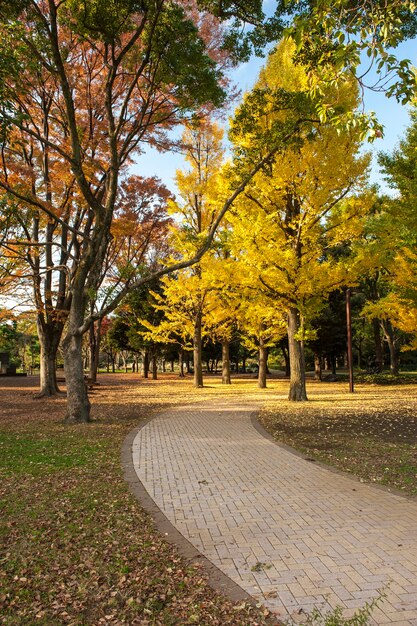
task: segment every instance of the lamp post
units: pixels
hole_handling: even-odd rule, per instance
[[[346,292],[346,312],[347,334],[347,349],[348,359],[349,381],[349,392],[352,393],[354,392],[353,365],[352,352],[352,334],[351,311],[351,290],[349,287]]]

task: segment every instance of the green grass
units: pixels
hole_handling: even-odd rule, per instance
[[[0,472],[20,474],[24,473],[36,476],[53,472],[88,465],[94,457],[95,453],[100,451],[104,444],[99,442],[74,441],[74,438],[63,434],[48,438],[42,435],[18,435],[7,432],[0,432]]]
[[[33,400],[33,391],[22,391],[22,401],[15,405],[16,388],[0,389],[0,620],[3,626],[137,626],[184,626],[191,623],[200,626],[247,626],[267,624],[261,611],[246,603],[237,606],[210,588],[199,564],[185,560],[156,530],[148,515],[129,492],[120,466],[120,448],[127,433],[143,419],[157,411],[176,396],[171,384],[160,382],[139,386],[136,380],[129,385],[120,376],[116,381],[92,394],[94,422],[88,425],[67,426],[62,423],[65,409],[63,400]],[[178,398],[184,403],[184,387],[179,387]],[[16,385],[30,384],[19,381]]]

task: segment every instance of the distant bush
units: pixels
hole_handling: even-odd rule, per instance
[[[360,383],[364,383],[380,385],[417,384],[417,374],[400,374],[396,376],[389,373],[359,373],[354,376],[356,382]]]

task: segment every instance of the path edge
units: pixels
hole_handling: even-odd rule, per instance
[[[251,423],[255,430],[266,439],[273,443],[277,446],[307,462],[311,462],[315,465],[334,474],[345,477],[350,480],[353,484],[365,486],[400,498],[410,502],[417,503],[417,495],[409,495],[396,488],[368,481],[362,480],[356,475],[340,469],[317,459],[308,458],[307,454],[291,446],[276,439],[262,424],[259,417],[261,411],[257,411],[251,414]]]

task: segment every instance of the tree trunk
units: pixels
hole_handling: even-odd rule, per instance
[[[183,349],[184,348],[180,347],[178,352],[179,366],[179,376],[180,378],[184,378],[185,377],[184,370],[184,358]]]
[[[152,368],[152,378],[153,380],[157,380],[157,359],[156,354],[152,354],[152,360],[151,358]]]
[[[271,373],[269,369],[268,361],[269,357],[269,346],[266,350],[266,374],[268,375],[272,374]]]
[[[63,341],[64,355],[64,362],[67,390],[67,410],[66,423],[84,423],[90,421],[90,403],[88,398],[87,387],[85,383],[82,356],[82,335],[78,333],[78,328],[82,325],[84,308],[81,303],[77,307],[75,302],[73,302],[68,321],[68,329]]]
[[[198,388],[203,387],[202,357],[202,316],[200,311],[197,315],[194,326],[193,346],[194,364],[194,386]]]
[[[381,333],[381,329],[380,320],[375,317],[372,321],[374,338],[375,354],[375,358],[378,372],[382,372],[384,368],[383,347]]]
[[[228,340],[223,340],[222,343],[222,384],[231,384],[230,367],[230,346]]]
[[[314,375],[315,380],[317,380],[321,381],[322,379],[322,361],[320,353],[316,352],[314,354],[314,363],[315,377]]]
[[[386,340],[388,344],[390,356],[390,373],[396,376],[399,374],[399,354],[396,340],[393,328],[389,320],[381,320],[381,324],[384,334]]]
[[[142,364],[142,375],[144,379],[148,378],[149,374],[149,355],[148,350],[144,350],[142,354],[143,361]]]
[[[171,359],[170,362],[170,369],[173,374],[174,371],[174,359]]]
[[[56,358],[63,330],[63,325],[52,322],[48,324],[43,322],[38,316],[37,321],[38,336],[40,344],[40,388],[37,397],[51,397],[57,395],[60,391],[57,384],[56,375]]]
[[[288,334],[290,366],[291,370],[290,380],[289,401],[306,401],[307,399],[305,376],[305,366],[303,344],[295,338],[300,326],[299,319],[299,314],[296,308],[291,307],[288,311],[288,327],[287,325]]]
[[[284,360],[285,366],[285,377],[288,378],[290,377],[290,364],[289,357],[288,344],[288,340],[286,336],[285,338],[281,339],[280,344]]]
[[[267,364],[267,349],[265,345],[263,337],[260,337],[259,348],[259,359],[258,382],[258,388],[266,388]]]
[[[101,329],[102,319],[99,319],[95,327],[94,321],[90,323],[89,338],[90,360],[89,376],[92,382],[97,382],[97,375],[99,363],[100,347],[101,333]]]

